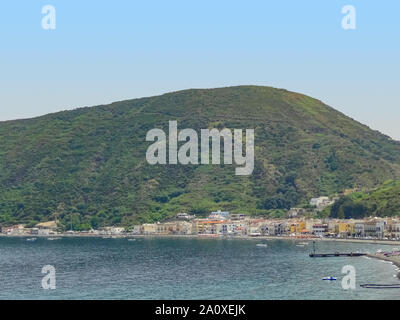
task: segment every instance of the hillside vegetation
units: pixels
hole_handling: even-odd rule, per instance
[[[330,208],[330,217],[341,218],[350,218],[377,217],[400,216],[400,181],[389,180],[371,191],[365,192],[356,192],[341,198]]]
[[[266,215],[306,202],[309,197],[332,194],[347,188],[358,187],[371,188],[391,178],[400,178],[400,143],[357,122],[319,101],[304,95],[270,87],[240,86],[215,89],[188,90],[170,93],[159,96],[117,102],[110,104],[55,113],[32,119],[0,122],[0,224],[5,225],[19,222],[31,224],[52,219],[57,216],[65,226],[81,229],[106,225],[124,225],[161,220],[182,211],[200,215],[215,209]],[[160,128],[168,132],[168,120],[177,120],[179,129],[192,128],[199,132],[203,128],[255,129],[255,168],[251,176],[235,176],[235,165],[148,165],[145,156],[149,143],[145,141],[146,133],[152,128]]]

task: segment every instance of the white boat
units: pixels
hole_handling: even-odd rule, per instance
[[[255,245],[258,247],[268,247],[268,245],[266,244],[260,243]]]
[[[26,239],[26,241],[35,241],[38,239],[36,238],[30,238]]]

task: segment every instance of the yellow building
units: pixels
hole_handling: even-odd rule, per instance
[[[165,234],[163,235],[172,234],[177,234],[178,232],[178,227],[176,222],[168,222],[164,223],[157,223],[156,226],[156,233],[159,234]]]
[[[345,236],[350,235],[354,233],[354,223],[343,222],[339,222],[335,224],[335,233],[340,236]]]
[[[143,224],[142,227],[142,233],[145,234],[155,234],[157,231],[157,224]]]
[[[306,222],[304,221],[299,221],[291,224],[289,229],[290,233],[292,233],[299,234],[305,230],[306,230]]]
[[[187,221],[182,221],[177,223],[177,233],[180,234],[192,234],[192,223],[186,222]]]
[[[195,221],[195,229],[198,234],[216,234],[217,232],[217,225],[221,224],[224,222],[221,220],[215,220],[203,219],[199,219]]]

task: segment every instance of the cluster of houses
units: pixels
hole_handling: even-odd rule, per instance
[[[396,218],[390,219],[373,218],[364,220],[316,219],[297,218],[279,219],[251,218],[243,214],[230,214],[226,212],[214,213],[213,211],[208,218],[202,219],[194,219],[183,221],[176,220],[165,223],[144,224],[136,226],[130,231],[134,234],[153,235],[189,235],[212,236],[290,236],[303,238],[316,237],[361,238],[372,239],[395,239],[400,240],[400,219]]]
[[[52,235],[56,235],[57,233],[57,222],[55,221],[50,221],[46,222],[38,223],[35,227],[31,228],[27,228],[23,225],[22,224],[5,227],[1,228],[1,233],[4,234],[13,236],[32,235],[47,236]]]
[[[290,236],[303,238],[316,237],[358,238],[373,239],[393,239],[400,240],[400,218],[370,218],[362,220],[318,219],[304,218],[305,208],[293,208],[288,211],[288,215],[286,219],[253,218],[239,213],[233,214],[227,211],[214,211],[206,218],[197,218],[186,213],[178,213],[175,218],[165,222],[149,223],[133,226],[129,228],[117,227],[108,227],[82,232],[97,235],[109,236],[118,235],[195,235],[208,237],[229,236]],[[37,224],[34,228],[26,228],[22,225],[13,226],[2,228],[1,233],[9,235],[38,235],[49,236],[57,234],[57,221],[50,221]],[[336,200],[326,197],[320,197],[310,199],[310,205],[317,211],[321,211],[327,206],[332,204]],[[65,233],[76,234],[73,230]]]
[[[137,225],[130,228],[116,227],[107,227],[83,232],[95,235],[117,235],[195,235],[208,237],[229,236],[249,236],[253,237],[262,236],[289,236],[302,238],[319,237],[380,239],[393,239],[400,240],[400,218],[373,218],[362,220],[318,219],[295,218],[279,219],[251,218],[243,214],[229,214],[229,212],[218,211],[210,214],[208,218],[198,218],[182,213],[175,218],[168,222]],[[1,229],[3,234],[18,236],[19,235],[34,235],[49,236],[57,234],[57,227],[54,221],[39,224],[33,228],[25,228],[22,224]],[[75,234],[72,230],[66,233]]]

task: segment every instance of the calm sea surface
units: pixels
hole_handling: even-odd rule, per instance
[[[361,283],[400,283],[396,276],[396,267],[389,263],[363,257],[355,258],[309,258],[308,253],[312,250],[312,245],[300,247],[298,242],[283,240],[200,239],[186,238],[138,238],[132,242],[126,239],[78,238],[66,238],[50,241],[43,237],[31,242],[23,238],[0,238],[0,299],[400,299],[400,289],[392,289],[380,290],[359,288]],[[349,243],[323,242],[317,244],[317,251],[324,252],[375,251],[380,248],[388,250],[396,246]],[[355,266],[357,273],[357,289],[346,291],[341,288],[342,268],[345,264]],[[53,265],[56,270],[56,290],[46,290],[42,289],[42,279],[45,275],[41,273],[43,265]],[[338,277],[337,281],[321,281],[326,276]],[[268,246],[256,246],[265,242]]]

